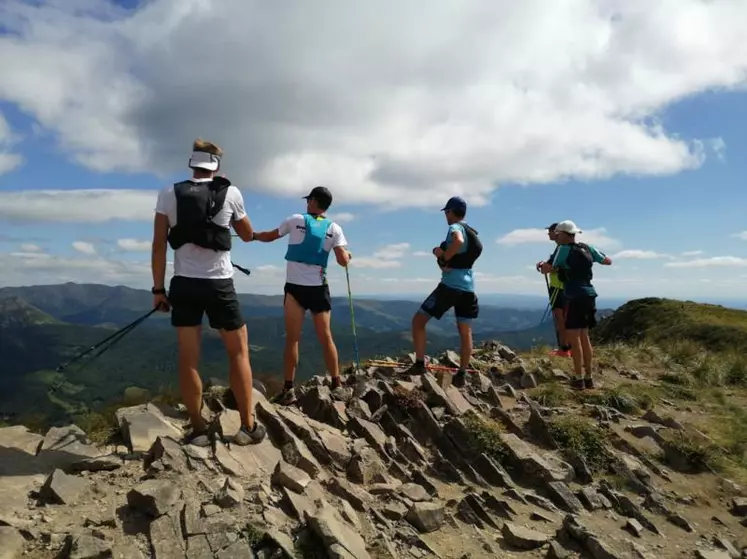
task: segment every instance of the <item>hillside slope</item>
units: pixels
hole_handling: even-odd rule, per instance
[[[255,391],[256,419],[268,428],[268,438],[256,446],[240,447],[230,442],[240,423],[222,389],[206,393],[206,412],[216,429],[216,439],[211,449],[180,445],[185,416],[171,406],[148,404],[119,409],[115,418],[80,418],[80,427],[68,426],[37,435],[19,427],[0,428],[0,490],[4,507],[0,517],[0,542],[6,555],[42,559],[75,557],[188,558],[398,559],[403,558],[477,559],[482,557],[635,559],[738,558],[747,550],[747,499],[742,488],[716,471],[715,446],[699,434],[707,414],[689,414],[680,401],[663,392],[656,380],[625,371],[619,363],[604,371],[604,388],[578,393],[564,385],[570,361],[522,357],[494,342],[478,349],[474,366],[485,373],[472,376],[466,388],[454,388],[448,375],[405,376],[406,362],[397,368],[372,367],[348,379],[346,391],[337,401],[331,397],[327,379],[315,379],[299,389],[299,406],[276,407]],[[100,444],[91,444],[84,430]]]
[[[659,344],[687,341],[696,343],[712,351],[726,351],[747,352],[747,311],[706,304],[660,298],[644,298],[630,301],[619,308],[610,316],[600,321],[597,327],[592,331],[594,339],[600,343],[627,342],[648,342]]]

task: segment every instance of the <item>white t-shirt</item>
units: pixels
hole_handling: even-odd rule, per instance
[[[311,286],[318,286],[325,284],[325,270],[320,266],[297,262],[286,261],[286,282],[298,285]],[[288,235],[288,245],[301,244],[305,236],[305,217],[301,214],[294,214],[282,222],[278,228],[279,233],[281,237]],[[333,222],[330,226],[324,244],[324,249],[331,252],[334,248],[348,245],[342,230],[338,224]],[[330,258],[335,257],[330,254]]]
[[[174,275],[194,278],[209,279],[224,279],[233,277],[234,271],[231,261],[230,252],[216,251],[187,243],[174,252]],[[241,220],[246,214],[243,197],[239,189],[231,184],[227,190],[224,205],[213,219],[216,224],[225,227],[229,227],[232,221]],[[173,184],[162,189],[159,193],[155,211],[168,217],[169,225],[172,229],[177,224],[177,204]],[[206,182],[212,179],[191,179],[195,182]]]

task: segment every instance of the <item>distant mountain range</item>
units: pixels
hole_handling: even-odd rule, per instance
[[[16,418],[32,412],[42,415],[47,423],[61,422],[94,408],[122,398],[125,389],[133,386],[154,392],[177,389],[176,342],[167,314],[154,314],[104,354],[89,363],[86,358],[59,373],[54,371],[58,366],[149,311],[153,302],[149,291],[120,286],[66,283],[57,285],[0,288],[0,414]],[[420,303],[412,301],[359,299],[355,301],[355,316],[361,360],[386,355],[399,355],[411,351],[410,320]],[[240,300],[248,327],[253,369],[257,377],[281,377],[284,328],[282,314],[283,296],[240,294]],[[475,322],[475,341],[498,339],[517,349],[526,349],[539,344],[555,344],[551,318],[540,324],[544,309],[511,309],[482,304],[480,319]],[[333,298],[333,331],[342,364],[353,362],[353,342],[348,299]],[[203,331],[203,345],[200,370],[203,377],[227,378],[227,363],[218,334],[207,327]],[[298,377],[302,379],[323,371],[322,356],[309,318],[307,319],[301,344]],[[433,355],[459,344],[452,314],[439,321],[431,321],[428,327],[428,352]],[[47,393],[50,386],[61,383],[60,389],[51,394]]]

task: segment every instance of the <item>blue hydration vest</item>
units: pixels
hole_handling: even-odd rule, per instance
[[[305,226],[305,235],[302,242],[298,244],[289,244],[287,250],[285,257],[286,260],[313,265],[317,265],[326,268],[329,256],[329,252],[324,249],[327,232],[333,222],[327,218],[316,217],[309,214],[304,214]]]

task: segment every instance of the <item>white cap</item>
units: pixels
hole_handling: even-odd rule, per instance
[[[562,232],[573,235],[582,232],[576,225],[573,221],[569,220],[566,220],[559,222],[555,228],[555,232]]]
[[[194,151],[191,156],[189,162],[189,167],[202,169],[213,172],[218,170],[220,163],[220,157],[216,155],[205,152],[198,151]]]

